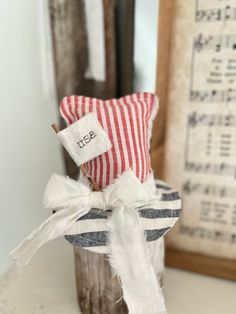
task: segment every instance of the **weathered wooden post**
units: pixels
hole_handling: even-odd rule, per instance
[[[67,0],[61,1],[53,0],[49,0],[53,45],[57,91],[58,99],[62,99],[65,95],[74,94],[82,94],[102,98],[111,98],[116,96],[116,64],[115,41],[115,34],[114,1],[106,0],[103,1],[104,9],[105,41],[106,59],[106,81],[100,82],[84,78],[88,60],[88,52],[84,5],[84,1],[80,0]],[[116,277],[112,277],[112,274],[110,266],[105,255],[89,252],[79,248],[75,248],[75,267],[78,298],[81,310],[83,314],[118,314],[127,313],[127,309],[125,304],[121,298],[121,290],[120,285]],[[74,177],[78,176],[78,169],[66,152],[64,152],[66,164],[66,170],[69,176]],[[116,300],[120,300],[117,304]]]

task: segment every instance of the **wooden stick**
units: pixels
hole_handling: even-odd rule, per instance
[[[86,170],[84,165],[82,165],[79,167],[82,172],[84,175],[90,182],[93,187],[93,190],[96,191],[101,191],[100,187],[98,185],[92,177],[90,176]],[[56,125],[58,124],[53,123],[51,126],[56,133],[60,132],[60,130],[58,126]]]
[[[56,126],[58,125],[54,123],[54,124],[51,125],[51,126],[56,133],[60,132],[60,130],[58,126]]]
[[[86,170],[84,165],[82,165],[81,164],[80,169],[90,182],[92,184],[94,192],[95,191],[101,191],[100,187],[98,185],[95,181],[88,173]]]

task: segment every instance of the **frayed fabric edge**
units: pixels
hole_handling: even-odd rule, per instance
[[[123,297],[128,307],[130,314],[162,314],[166,313],[166,309],[163,294],[149,254],[139,217],[137,212],[134,208],[127,207],[121,202],[113,211],[113,213],[109,219],[108,223],[110,231],[109,234],[109,249],[110,247],[109,261],[113,270],[120,280],[123,292]]]

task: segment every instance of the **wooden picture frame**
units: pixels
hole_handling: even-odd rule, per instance
[[[159,13],[158,55],[156,87],[156,92],[159,98],[159,102],[160,106],[158,115],[154,124],[154,128],[152,146],[152,163],[155,174],[162,179],[166,181],[165,170],[165,147],[166,131],[168,128],[167,118],[168,114],[168,97],[170,90],[170,80],[172,72],[173,62],[171,59],[171,54],[173,47],[172,42],[173,34],[176,34],[175,23],[174,23],[176,16],[179,12],[176,8],[176,4],[178,0],[174,1],[170,0],[160,0]],[[204,274],[228,279],[232,280],[236,280],[236,260],[234,259],[216,257],[201,253],[181,249],[172,245],[167,245],[165,261],[167,266],[174,267]],[[196,6],[199,2],[196,0]]]

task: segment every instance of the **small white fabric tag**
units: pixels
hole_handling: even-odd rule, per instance
[[[111,149],[112,145],[108,136],[102,127],[94,113],[89,113],[69,126],[65,129],[57,133],[57,135],[63,145],[77,165],[78,166],[102,154]]]

